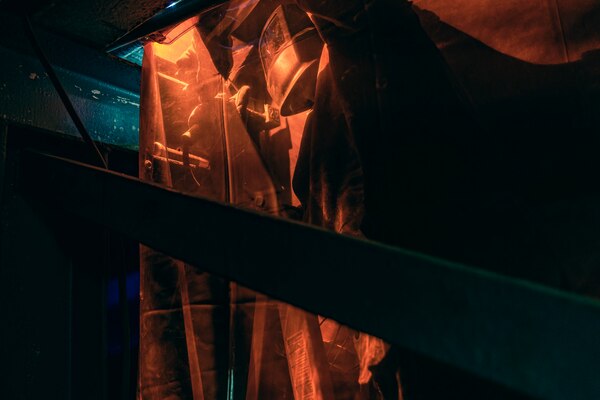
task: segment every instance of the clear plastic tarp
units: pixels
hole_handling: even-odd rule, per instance
[[[140,151],[140,173],[142,178],[194,196],[199,196],[286,218],[300,219],[345,234],[360,235],[358,227],[362,213],[362,188],[357,156],[349,147],[323,146],[319,149],[340,164],[344,171],[311,171],[310,157],[323,155],[308,152],[314,131],[313,109],[317,101],[329,101],[329,52],[310,14],[294,3],[284,1],[246,0],[228,2],[191,18],[164,32],[159,42],[148,42],[144,49]],[[269,298],[147,248],[141,248],[141,337],[139,394],[141,399],[374,399],[399,397],[399,387],[382,389],[370,369],[383,359],[388,347],[383,341]],[[309,176],[320,176],[320,185],[337,187],[339,200],[326,197],[330,194],[305,179]],[[330,136],[344,135],[344,129],[335,129],[345,123],[344,114],[331,115]]]

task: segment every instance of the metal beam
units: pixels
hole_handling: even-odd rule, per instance
[[[78,44],[49,32],[36,30],[40,44],[57,74],[82,121],[94,140],[108,144],[133,149],[138,147],[140,70],[93,49]],[[0,121],[5,119],[9,123],[30,126],[78,137],[77,131],[49,78],[45,73],[43,66],[35,56],[27,39],[20,17],[0,12],[0,97]]]
[[[109,53],[115,53],[124,47],[136,42],[150,37],[158,31],[165,29],[212,7],[225,3],[225,0],[203,0],[201,1],[172,1],[170,6],[168,6],[132,29],[107,46],[106,51]]]
[[[247,211],[199,198],[194,198],[128,177],[59,158],[31,152],[23,156],[20,187],[23,192],[55,204],[56,208],[113,229],[154,248],[261,292],[383,338],[390,342],[463,369],[526,394],[549,399],[600,399],[600,303],[593,300],[372,242],[338,235],[313,227]]]

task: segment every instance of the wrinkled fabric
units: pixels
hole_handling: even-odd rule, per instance
[[[450,2],[443,0],[416,0],[412,3],[420,9],[434,13],[444,22],[501,53],[529,63],[547,65],[579,61],[586,53],[600,48],[600,4],[594,0],[530,0],[526,1],[514,0],[497,1],[481,0],[458,0]]]
[[[343,233],[372,238],[398,245],[433,250],[446,233],[421,230],[422,218],[433,219],[460,200],[460,189],[471,182],[458,182],[456,177],[465,176],[461,146],[477,129],[462,89],[452,78],[441,55],[421,27],[409,3],[388,1],[352,2],[299,0],[299,4],[311,15],[327,45],[329,63],[318,77],[316,102],[305,131],[294,177],[294,188],[304,207],[306,221]],[[389,347],[383,341],[365,334],[357,334],[355,347],[360,366],[358,379],[372,398],[402,398],[396,364],[379,366]],[[428,215],[414,213],[416,205],[432,213]]]
[[[461,192],[472,183],[464,179],[463,144],[474,132],[460,87],[451,79],[441,55],[423,31],[409,3],[387,0],[364,2],[298,0],[299,6],[309,13],[327,47],[317,79],[315,102],[306,120],[293,179],[293,189],[301,203],[302,220],[341,233],[428,251],[443,242],[449,232],[423,229],[444,214],[462,201]],[[324,398],[349,399],[395,399],[401,397],[397,365],[382,364],[389,347],[382,341],[330,321],[318,325],[317,317],[273,302],[251,292],[242,299],[233,295],[231,285],[192,267],[144,249],[142,256],[142,323],[140,365],[142,398],[209,399],[226,397],[232,339],[232,320],[243,318],[234,328],[236,360],[249,370],[238,369],[242,380],[248,375],[247,389],[258,398],[288,398],[299,391],[288,373],[298,365],[289,360],[294,351],[306,345],[315,364],[327,366],[318,370]],[[244,93],[267,98],[266,90],[253,73],[261,67],[250,59],[237,63],[230,50],[240,45],[228,37],[233,28],[223,11],[207,19],[191,47],[184,48],[174,64],[163,63],[181,79],[187,80],[188,108],[205,112],[213,131],[235,127],[228,139],[240,144],[228,164],[229,189],[215,191],[216,200],[229,201],[259,210],[267,202],[261,193],[277,193],[279,201],[291,198],[283,186],[262,178],[267,169],[273,178],[278,163],[269,162],[274,149],[264,145],[275,140],[249,125],[240,104],[228,102]],[[155,140],[164,141],[173,132],[159,129],[163,119],[183,131],[196,120],[174,97],[167,100],[170,114],[162,118],[160,107],[153,103],[161,96],[156,74],[145,74],[142,102],[145,113],[141,157],[147,157]],[[142,177],[176,188],[187,183],[167,167],[149,174],[145,158],[140,159]],[[268,364],[269,370],[252,370],[255,357]],[[240,26],[247,36],[256,38],[257,27]],[[210,60],[217,73],[202,69]],[[232,78],[235,70],[238,87],[223,78]],[[208,86],[203,79],[212,73],[214,78]],[[269,11],[278,3],[264,1]],[[225,159],[213,164],[214,169],[223,166]],[[225,117],[221,123],[215,116],[220,112]],[[210,27],[222,27],[213,36]],[[176,87],[176,80],[161,82]],[[262,338],[255,335],[260,332],[270,332]],[[206,40],[206,47],[201,49],[200,40]]]
[[[463,155],[466,150],[461,146],[477,131],[461,89],[452,78],[442,56],[423,30],[409,3],[381,0],[367,2],[322,2],[305,0],[298,3],[311,14],[327,44],[329,52],[331,81],[328,85],[336,101],[331,101],[323,108],[332,110],[331,115],[344,115],[345,132],[335,144],[355,152],[360,163],[364,188],[364,216],[359,224],[362,233],[370,238],[404,246],[429,250],[444,232],[421,231],[422,219],[433,220],[454,203],[460,202],[461,189],[470,186]],[[331,132],[328,110],[320,113],[315,108],[315,132],[322,126],[324,132]],[[318,173],[302,178],[308,169],[297,167],[297,181],[309,179],[312,189],[320,186]],[[330,140],[322,133],[310,146],[311,152],[319,153],[320,146]],[[331,163],[321,156],[309,167],[314,171],[319,171],[318,165]],[[430,214],[417,214],[415,205],[429,204]],[[310,197],[337,197],[313,193]],[[355,176],[350,167],[345,176]]]
[[[197,398],[216,399],[225,398],[227,383],[227,357],[221,356],[228,353],[229,288],[226,282],[146,247],[142,247],[141,256],[141,270],[140,347],[140,395],[142,399],[166,399],[173,400]],[[198,383],[195,388],[193,382],[194,374],[199,372],[201,377],[195,376]],[[186,321],[185,312],[189,313],[190,320]],[[186,298],[182,302],[182,292]],[[194,364],[199,366],[194,370]]]
[[[294,176],[294,190],[303,203],[304,221],[341,233],[359,236],[364,210],[364,190],[363,173],[355,146],[348,134],[347,122],[339,101],[339,94],[334,87],[330,68],[326,67],[320,74],[317,81],[316,102],[306,124],[299,154],[299,158]]]
[[[597,262],[600,256],[596,231],[599,222],[595,211],[595,190],[596,172],[600,166],[597,151],[600,141],[597,131],[600,121],[600,80],[599,3],[594,1],[562,0],[522,2],[451,2],[423,0],[415,2],[421,22],[440,50],[476,108],[478,117],[487,132],[474,141],[468,156],[477,168],[472,174],[478,181],[478,187],[471,195],[478,200],[462,213],[460,235],[448,241],[454,246],[453,260],[586,295],[599,297],[600,289]]]

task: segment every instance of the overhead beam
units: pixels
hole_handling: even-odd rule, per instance
[[[468,371],[526,394],[549,399],[600,399],[600,302],[529,283],[376,243],[343,236],[310,226],[244,210],[204,199],[191,197],[125,176],[63,159],[29,151],[23,155],[18,188],[32,198],[53,203],[58,211],[70,213],[122,233],[144,244],[258,291],[380,337],[390,342]]]

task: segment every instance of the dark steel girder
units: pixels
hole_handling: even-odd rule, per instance
[[[535,397],[572,400],[600,398],[600,302],[380,244],[339,235],[313,227],[239,209],[235,207],[177,193],[133,178],[47,155],[31,152],[23,155],[18,189],[34,198],[53,203],[57,211],[66,212],[115,230],[156,249],[261,292],[383,338],[392,343],[447,363]]]

